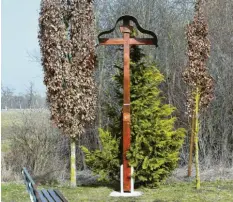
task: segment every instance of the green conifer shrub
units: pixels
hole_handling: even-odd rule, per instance
[[[99,180],[102,181],[107,181],[110,179],[112,179],[116,181],[119,180],[119,166],[120,164],[118,154],[119,156],[119,143],[120,139],[118,138],[113,137],[108,131],[104,131],[103,129],[99,129],[99,134],[101,141],[102,146],[102,150],[89,151],[86,147],[82,146],[82,150],[84,151],[87,165],[90,167],[95,174],[99,174]]]
[[[159,85],[164,81],[164,77],[156,67],[156,63],[152,65],[137,46],[131,48],[131,63],[130,65],[131,73],[131,146],[130,151],[126,154],[131,166],[133,166],[135,171],[135,179],[138,184],[149,186],[156,186],[166,178],[176,166],[179,158],[179,151],[182,145],[185,134],[185,130],[182,128],[175,129],[175,124],[176,118],[172,115],[175,109],[175,108],[168,104],[164,104],[164,100],[159,89]],[[97,173],[104,173],[108,174],[109,179],[119,179],[119,175],[122,153],[122,115],[116,112],[108,105],[109,111],[109,118],[113,120],[108,132],[101,130],[100,134],[103,150],[99,150],[91,152],[85,149],[87,165]],[[122,90],[123,86],[123,71],[118,66],[119,74],[115,76],[116,84],[116,92],[118,99],[119,106],[122,106],[123,100]],[[105,141],[107,137],[109,141]],[[115,172],[114,174],[110,172]]]

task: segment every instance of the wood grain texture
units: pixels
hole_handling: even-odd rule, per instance
[[[122,35],[124,35],[124,76],[123,87],[124,93],[123,98],[124,102],[123,109],[123,180],[124,178],[123,184],[124,192],[129,192],[131,188],[131,179],[130,177],[131,173],[131,169],[129,165],[129,163],[126,157],[126,153],[130,148],[130,46],[129,42],[130,37],[130,33],[126,32]]]
[[[154,43],[153,39],[149,38],[130,38],[129,40],[129,44],[132,45],[154,45]],[[120,38],[102,38],[98,41],[101,42],[98,44],[103,45],[124,45],[124,39]]]

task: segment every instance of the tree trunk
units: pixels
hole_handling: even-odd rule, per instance
[[[76,187],[77,183],[76,185],[76,142],[75,138],[71,138],[71,151],[70,162],[71,174],[70,172],[71,187]]]
[[[194,135],[195,149],[195,156],[196,172],[196,188],[199,189],[200,189],[200,179],[199,162],[199,157],[198,140],[199,124],[199,116],[198,118],[199,112],[199,106],[200,96],[199,89],[197,86],[196,90],[195,99],[195,131]]]
[[[193,112],[191,120],[191,131],[190,142],[189,155],[188,170],[188,177],[191,177],[192,171],[192,161],[193,153],[194,141],[195,125],[195,113]]]

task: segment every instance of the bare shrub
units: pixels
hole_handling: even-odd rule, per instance
[[[57,128],[53,127],[49,119],[49,115],[48,111],[28,111],[22,114],[22,124],[14,124],[11,130],[12,133],[10,139],[10,150],[6,154],[4,160],[6,163],[6,167],[5,171],[10,170],[15,174],[20,174],[22,167],[26,167],[30,172],[33,176],[36,182],[42,183],[49,183],[64,179],[66,171],[67,165],[66,158],[62,155],[62,151],[67,150],[67,144],[65,138],[59,132]]]
[[[1,180],[2,182],[13,181],[18,181],[22,178],[19,177],[22,177],[13,172],[11,166],[10,168],[5,160],[6,158],[6,153],[2,152],[1,155],[1,171],[2,175],[1,176]]]

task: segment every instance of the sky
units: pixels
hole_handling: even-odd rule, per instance
[[[40,5],[40,0],[2,0],[1,3],[1,71],[1,81],[2,85],[12,88],[16,94],[26,92],[30,82],[34,82],[35,89],[39,94],[44,95],[45,93],[45,87],[43,83],[43,73],[42,66],[37,62],[33,62],[29,56],[30,54],[38,56],[40,55],[40,51],[37,38],[38,32],[38,20]]]

